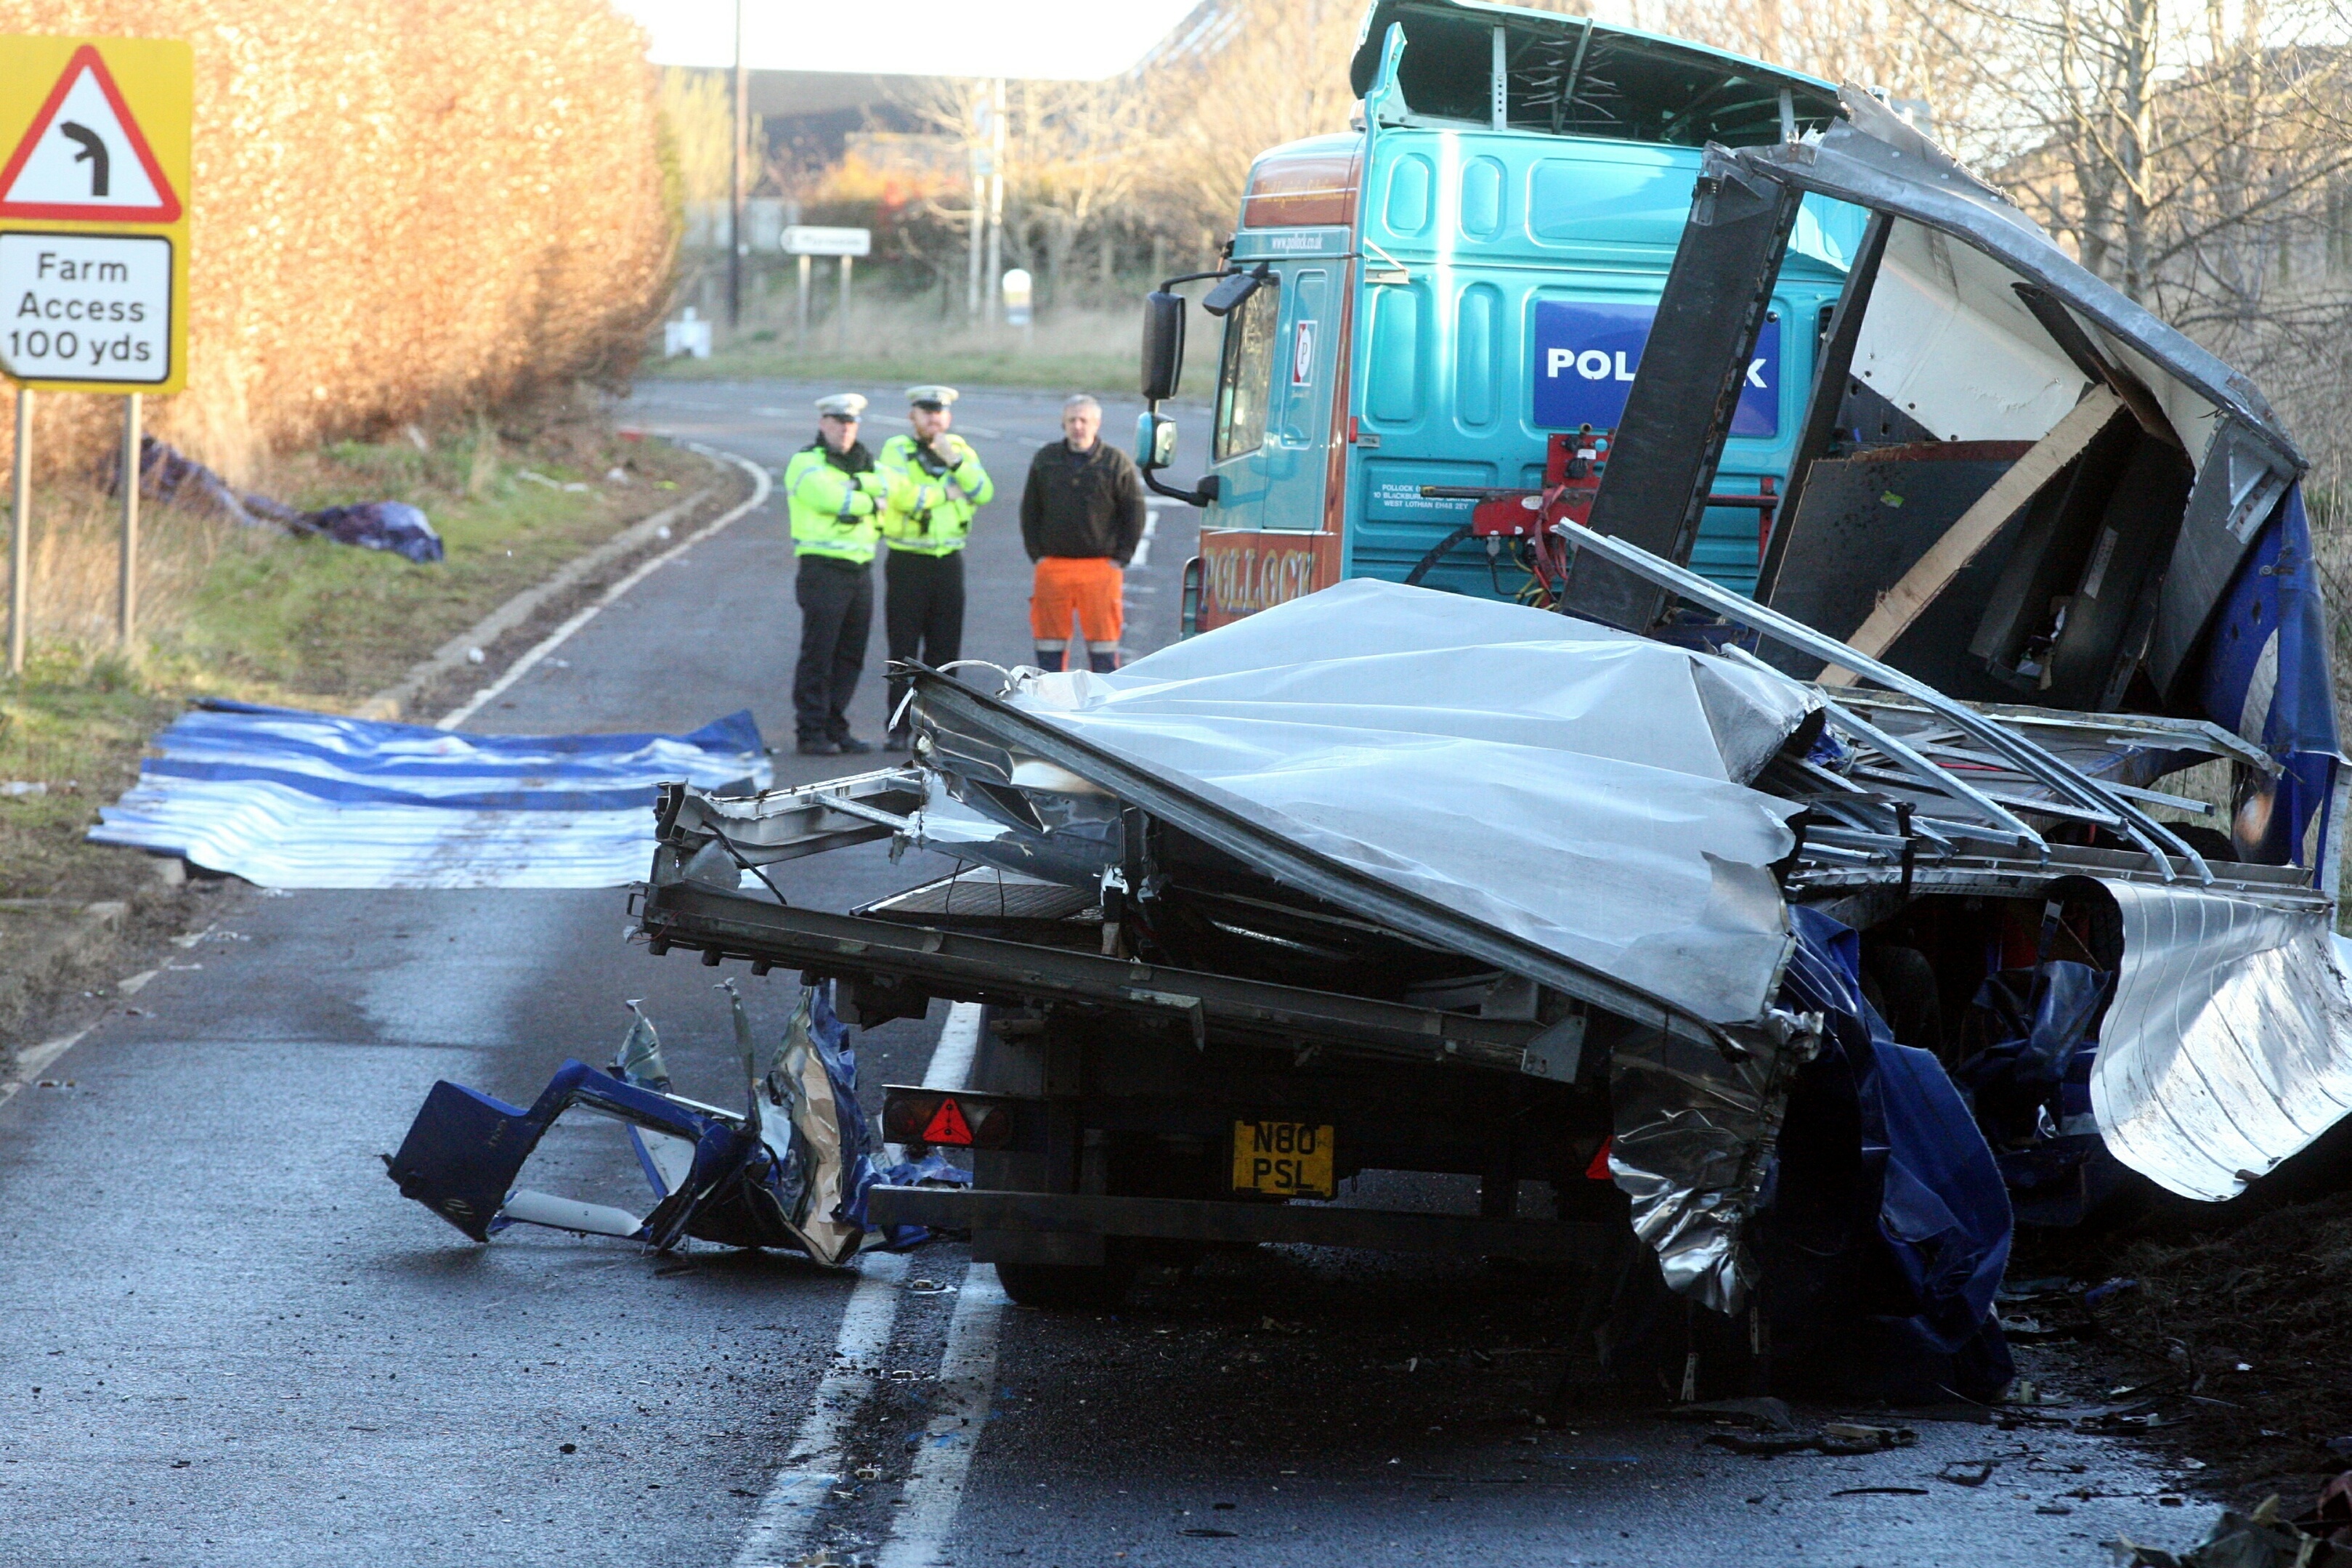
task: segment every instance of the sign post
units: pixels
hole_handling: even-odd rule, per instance
[[[135,627],[139,394],[176,392],[185,386],[187,246],[194,88],[193,52],[184,40],[15,37],[0,41],[0,371],[17,385],[15,511],[12,519],[9,673],[23,671],[28,612],[26,576],[31,507],[31,408],[35,390],[128,393],[124,420],[122,548],[119,634],[127,647]]]
[[[800,343],[805,348],[810,317],[811,256],[834,256],[840,259],[836,341],[839,350],[846,350],[853,259],[871,254],[872,233],[869,229],[793,225],[783,229],[782,251],[799,258],[799,282],[797,328]]]
[[[10,594],[7,659],[9,674],[20,674],[24,666],[26,618],[26,580],[32,486],[32,441],[34,391],[20,384],[16,393],[15,455],[12,505]]]
[[[134,392],[124,396],[121,460],[118,477],[121,494],[121,528],[119,583],[119,631],[121,644],[126,652],[131,648],[135,632],[137,608],[137,565],[142,455],[142,394]]]

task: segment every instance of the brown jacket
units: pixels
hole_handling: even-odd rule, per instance
[[[1064,440],[1039,448],[1033,460],[1022,498],[1021,516],[1024,545],[1032,561],[1048,556],[1066,558],[1109,558],[1125,568],[1142,538],[1146,517],[1143,486],[1132,458],[1099,438],[1086,454],[1074,453]]]

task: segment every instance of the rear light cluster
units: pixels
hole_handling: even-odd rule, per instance
[[[1009,1105],[949,1093],[893,1090],[886,1097],[883,1117],[885,1138],[894,1143],[1001,1149],[1011,1143],[1013,1133],[1013,1113]]]

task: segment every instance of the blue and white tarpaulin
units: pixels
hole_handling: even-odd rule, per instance
[[[196,866],[281,888],[583,888],[619,885],[642,878],[652,855],[656,787],[673,779],[728,794],[768,788],[772,772],[753,717],[744,710],[686,735],[483,736],[223,701],[205,701],[163,732],[134,788],[102,813],[89,841],[181,855]]]

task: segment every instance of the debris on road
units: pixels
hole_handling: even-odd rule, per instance
[[[1670,1406],[1666,1413],[1674,1420],[1695,1422],[1701,1421],[1747,1425],[1769,1432],[1794,1432],[1799,1427],[1788,1404],[1776,1396],[1758,1396],[1691,1403]]]
[[[915,1245],[924,1234],[905,1227],[886,1239],[867,1223],[865,1194],[884,1177],[907,1184],[962,1179],[951,1166],[876,1168],[856,1092],[856,1060],[825,987],[806,989],[763,1076],[751,1083],[741,1115],[673,1095],[654,1025],[631,1001],[632,1022],[607,1072],[568,1060],[529,1110],[446,1082],[436,1082],[387,1170],[402,1191],[479,1243],[517,1223],[633,1239],[667,1253],[688,1237],[727,1246],[795,1249],[825,1266],[840,1266],[866,1245]],[[557,1119],[574,1107],[619,1121],[656,1202],[646,1215],[559,1197],[514,1185],[533,1150]],[[728,983],[736,1047],[749,1072],[754,1049],[748,1015]]]
[[[1853,1457],[1916,1445],[1916,1433],[1910,1428],[1890,1427],[1846,1422],[1830,1422],[1810,1430],[1800,1430],[1792,1419],[1786,1427],[1768,1426],[1755,1433],[1717,1432],[1702,1439],[1705,1445],[1723,1448],[1737,1453],[1770,1458],[1811,1450],[1831,1457]]]
[[[2284,1518],[2279,1497],[2269,1497],[2250,1514],[2225,1510],[2201,1543],[2178,1554],[2120,1539],[2116,1544],[2122,1568],[2344,1568],[2352,1563],[2352,1473],[2331,1479],[2312,1513],[2292,1520]]]
[[[772,775],[760,732],[746,710],[685,735],[487,736],[207,698],[160,734],[134,787],[101,812],[89,840],[181,856],[196,866],[278,888],[593,887],[621,885],[641,875],[651,841],[648,811],[664,782],[686,779],[704,788],[745,791],[764,787]]]

